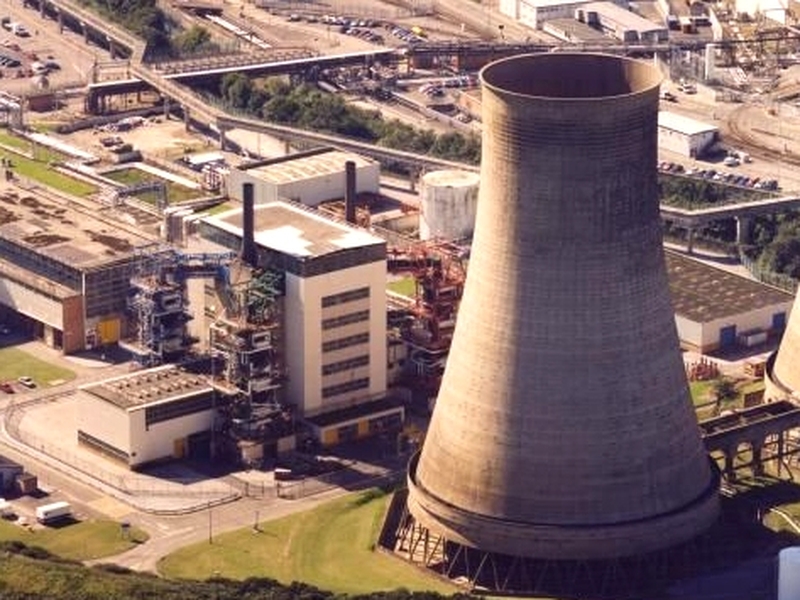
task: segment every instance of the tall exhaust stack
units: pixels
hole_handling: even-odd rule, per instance
[[[606,560],[656,551],[692,538],[709,527],[718,516],[718,476],[702,444],[682,362],[666,272],[657,193],[657,119],[661,74],[646,63],[607,55],[554,53],[516,56],[489,64],[481,73],[483,113],[481,184],[469,271],[446,369],[423,448],[410,462],[408,508],[418,525],[454,544],[487,552],[533,559]]]
[[[765,374],[765,397],[769,400],[778,400],[785,399],[800,404],[800,290],[799,288],[778,351],[769,358]]]
[[[345,218],[348,223],[356,224],[356,163],[353,161],[345,161]]]
[[[253,183],[243,183],[242,195],[243,199],[243,232],[241,258],[248,265],[255,267],[257,262],[257,255],[254,237],[255,220],[254,217],[254,187]]]

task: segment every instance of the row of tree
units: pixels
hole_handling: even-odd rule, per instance
[[[748,254],[762,271],[782,274],[800,280],[800,213],[788,212],[783,214],[754,218],[751,235],[752,243],[747,249]],[[739,189],[703,180],[684,177],[673,177],[668,175],[659,177],[659,193],[661,202],[673,206],[690,209],[694,209],[734,202],[740,202],[763,197],[763,193]],[[699,233],[703,238],[733,245],[736,241],[736,225],[733,219],[711,223]],[[666,231],[671,232],[669,225]]]
[[[437,134],[429,129],[421,130],[397,120],[387,120],[377,111],[367,110],[349,105],[342,97],[324,92],[309,84],[292,85],[284,78],[270,78],[265,81],[255,81],[243,74],[234,73],[224,76],[220,86],[220,97],[226,105],[232,108],[269,121],[310,130],[335,134],[387,147],[435,156],[444,159],[477,164],[480,160],[480,138],[476,135],[466,135],[456,132]]]
[[[157,0],[81,0],[81,2],[106,18],[146,40],[151,50],[160,55],[178,55],[212,51],[215,47],[210,34],[205,28],[195,25],[187,30],[182,30],[158,7]]]

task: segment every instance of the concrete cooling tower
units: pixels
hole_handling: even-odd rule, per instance
[[[690,398],[668,289],[657,194],[657,120],[660,74],[646,63],[606,55],[549,53],[517,56],[492,63],[482,71],[483,154],[476,226],[467,281],[442,385],[422,450],[410,463],[408,509],[417,524],[453,543],[487,552],[535,559],[602,560],[638,555],[686,541],[709,527],[718,515],[718,475],[704,449]]]
[[[765,376],[765,397],[769,400],[780,400],[785,399],[800,404],[800,289],[798,292],[792,310],[778,350],[768,361]]]

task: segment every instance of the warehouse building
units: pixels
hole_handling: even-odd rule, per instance
[[[665,26],[656,24],[627,9],[607,1],[589,3],[581,6],[575,10],[577,20],[597,29],[617,40],[627,43],[634,43],[653,44],[667,41],[669,33]]]
[[[756,346],[783,333],[794,298],[790,293],[702,263],[667,249],[666,256],[671,294],[679,336],[684,349],[705,353],[742,347]]]
[[[390,422],[403,422],[403,408],[387,398],[386,355],[387,351],[386,300],[386,241],[363,230],[325,218],[315,212],[291,203],[278,201],[254,205],[254,237],[258,266],[285,273],[283,340],[287,374],[286,401],[296,406],[298,415],[309,423],[320,441],[331,444],[373,433]],[[237,249],[243,245],[243,210],[234,209],[202,220],[200,231],[202,236],[226,248]]]
[[[150,243],[150,239],[121,225],[118,220],[113,221],[73,204],[56,203],[22,192],[0,191],[0,287],[0,321],[25,334],[41,339],[48,345],[68,353],[103,344],[117,342],[124,331],[124,317],[129,278],[132,271],[136,249]]]
[[[211,436],[218,404],[223,401],[204,377],[186,372],[173,365],[166,365],[84,386],[79,391],[80,409],[77,413],[78,442],[106,456],[133,468],[168,459],[190,457],[201,458],[209,456]]]
[[[666,111],[660,111],[658,118],[658,144],[660,149],[671,151],[683,156],[693,158],[699,158],[712,146],[716,143],[719,137],[719,128],[682,115]]]
[[[597,0],[500,0],[500,12],[516,20],[525,25],[535,29],[542,29],[545,22],[555,19],[574,18],[578,9],[582,9],[589,4],[597,4]],[[614,4],[626,11],[628,3],[623,0],[613,0],[610,4]]]
[[[309,206],[315,207],[324,202],[343,198],[345,194],[345,162],[352,161],[356,166],[356,193],[378,193],[380,171],[379,164],[361,156],[329,148],[322,148],[279,158],[251,163],[231,169],[226,180],[227,193],[231,198],[241,201],[241,190],[244,183],[253,183],[256,204],[261,204],[282,199],[286,199]]]

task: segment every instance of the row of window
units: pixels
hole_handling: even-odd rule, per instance
[[[369,332],[365,332],[325,342],[322,345],[322,352],[324,353],[347,347],[368,343],[369,341]]]
[[[349,370],[368,365],[370,361],[369,359],[369,355],[363,355],[357,357],[329,364],[322,366],[322,375],[325,376],[340,372]]]
[[[214,404],[213,393],[208,393],[197,397],[193,397],[172,401],[157,405],[151,406],[145,408],[145,424],[147,428],[152,424],[170,420],[184,416],[201,412],[212,409]]]
[[[328,296],[323,297],[321,301],[323,309],[329,307],[370,297],[370,291],[369,287],[359,288],[360,289],[351,290]]]
[[[354,380],[348,382],[327,387],[322,388],[322,397],[325,398],[336,396],[352,391],[368,388],[371,380],[367,377]]]
[[[322,320],[322,329],[327,330],[355,323],[366,321],[369,319],[370,313],[368,309],[347,314],[337,317],[330,318]]]

